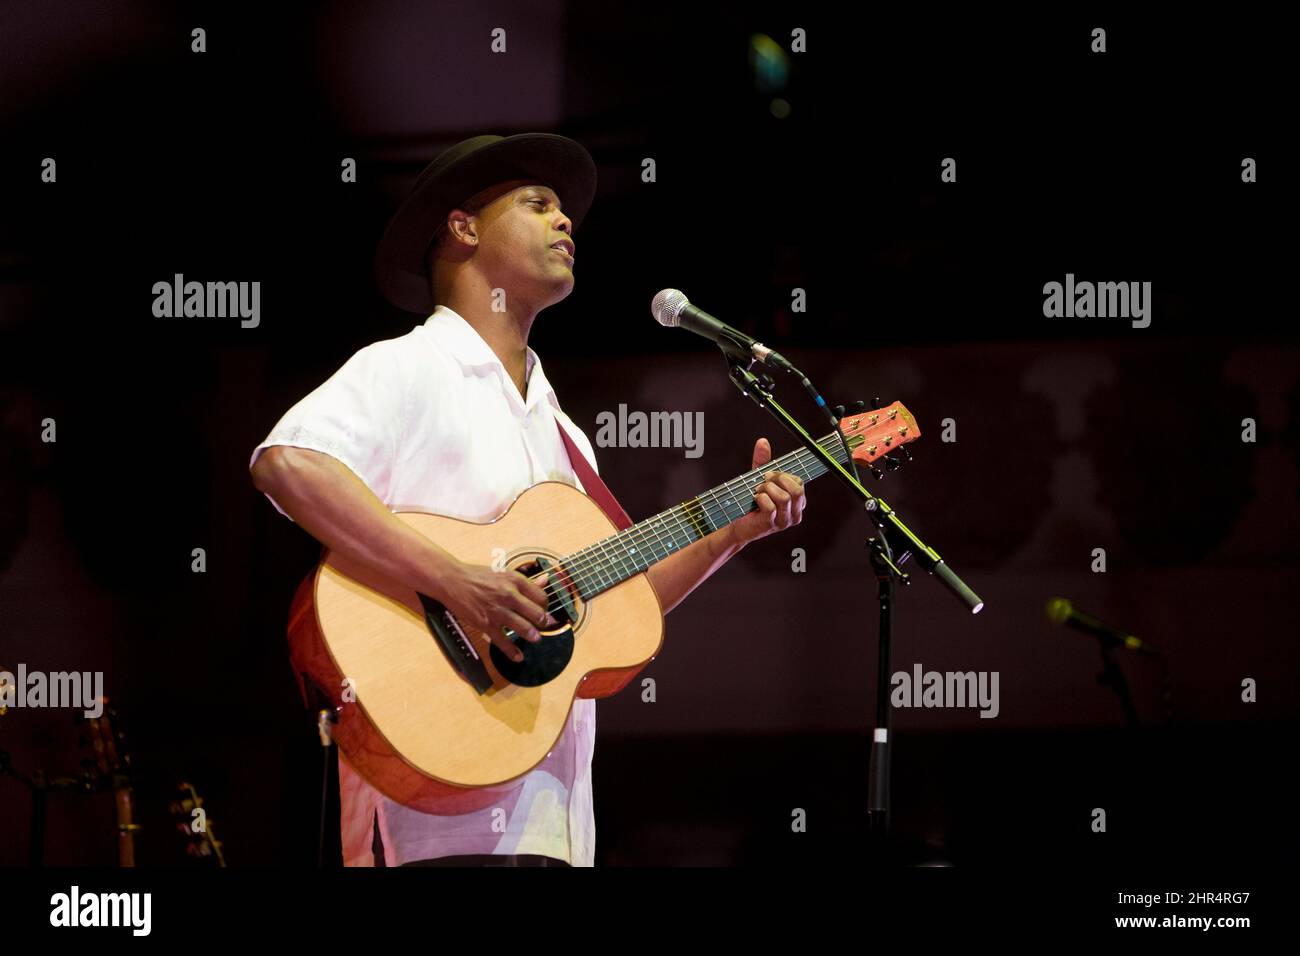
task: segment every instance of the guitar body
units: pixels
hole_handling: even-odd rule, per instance
[[[575,612],[573,623],[543,632],[539,645],[516,639],[527,660],[517,673],[481,633],[463,624],[463,634],[486,667],[490,685],[482,693],[460,674],[432,630],[422,596],[328,550],[319,566],[300,586],[292,607],[289,634],[291,657],[298,679],[314,683],[338,711],[334,737],[350,765],[388,798],[425,813],[456,814],[484,808],[546,758],[565,728],[575,697],[600,698],[619,692],[659,651],[664,636],[661,604],[646,574],[637,574],[586,602],[568,588]],[[550,480],[526,490],[497,520],[482,524],[421,512],[397,512],[397,517],[464,562],[513,569],[542,558],[558,566],[563,558],[618,531],[595,502],[570,485]]]

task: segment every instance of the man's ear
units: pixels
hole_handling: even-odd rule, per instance
[[[462,209],[454,209],[448,215],[446,234],[449,242],[460,242],[468,240],[470,245],[476,245],[478,241],[477,234],[477,221],[474,215]]]

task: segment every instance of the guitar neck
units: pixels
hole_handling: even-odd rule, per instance
[[[745,516],[757,506],[754,492],[764,475],[772,471],[789,472],[807,482],[819,477],[829,470],[822,460],[806,448],[800,448],[613,535],[563,558],[561,565],[584,598],[588,599],[640,573],[691,544]],[[818,444],[842,465],[849,458],[837,434],[831,433],[818,440]],[[864,442],[863,436],[846,436],[851,449]]]

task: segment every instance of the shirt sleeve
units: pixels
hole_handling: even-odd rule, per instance
[[[250,470],[263,450],[274,445],[288,445],[328,454],[350,469],[376,496],[387,503],[406,409],[402,374],[393,349],[386,343],[378,343],[359,350],[331,377],[291,408],[275,425],[265,440],[253,450],[249,463]],[[276,501],[268,494],[268,499],[280,513],[292,519]]]

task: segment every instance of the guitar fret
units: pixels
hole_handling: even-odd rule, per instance
[[[665,540],[669,530],[661,515],[651,520],[654,522],[654,531],[651,540],[651,545],[656,560],[661,560],[671,555],[673,550]]]

